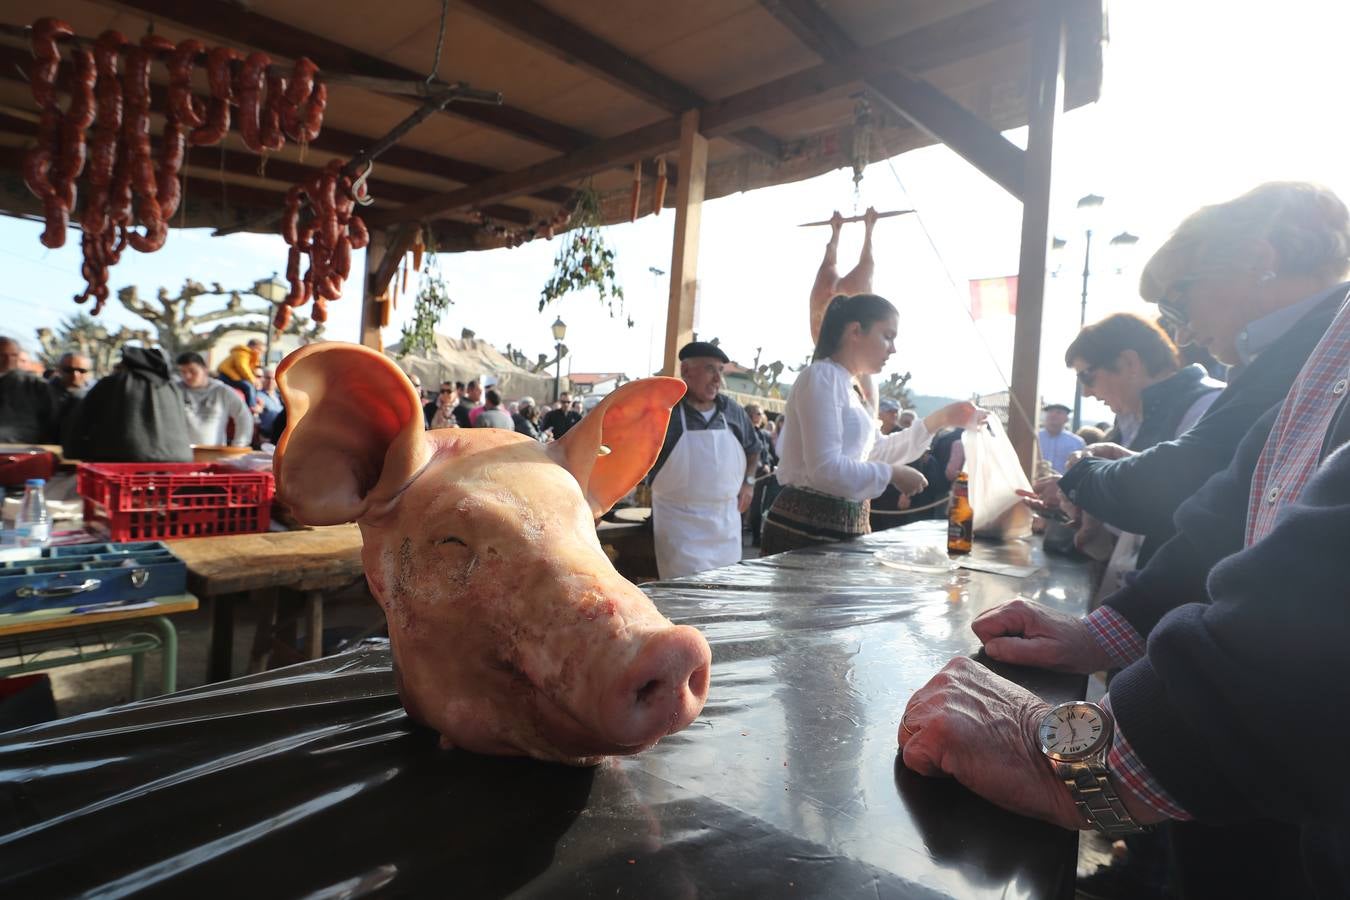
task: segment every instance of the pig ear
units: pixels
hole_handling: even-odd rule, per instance
[[[425,465],[432,453],[425,439],[423,414],[419,397],[406,376],[387,358],[373,349],[353,344],[330,342],[309,345],[289,355],[278,367],[275,377],[286,407],[287,425],[274,454],[274,469],[278,495],[302,522],[313,525],[339,524],[361,518],[374,504],[393,498]]]
[[[599,517],[644,477],[656,460],[663,443],[671,410],[685,392],[684,381],[675,378],[655,377],[624,384],[608,396],[560,439],[547,447],[549,454],[572,474],[580,484],[594,515]]]

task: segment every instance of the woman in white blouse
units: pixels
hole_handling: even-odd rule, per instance
[[[784,487],[765,516],[761,541],[763,555],[869,533],[869,502],[891,484],[910,496],[927,486],[922,474],[907,465],[926,450],[934,433],[948,426],[965,427],[977,421],[984,413],[968,402],[950,404],[908,428],[883,437],[879,431],[875,401],[867,403],[855,380],[880,373],[895,350],[899,314],[890,302],[873,294],[834,297],[826,311],[811,365],[802,372],[790,390],[784,426],[780,437],[778,479]]]

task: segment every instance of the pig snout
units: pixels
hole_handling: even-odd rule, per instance
[[[646,747],[690,724],[702,709],[707,697],[710,676],[711,654],[707,643],[697,630],[688,626],[675,626],[650,636],[630,665],[607,689],[598,710],[600,729],[616,744],[627,747]]]

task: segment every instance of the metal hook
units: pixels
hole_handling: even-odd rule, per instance
[[[349,192],[354,202],[363,207],[374,204],[374,200],[369,191],[367,181],[373,169],[373,161],[367,158],[364,171],[354,179]]]

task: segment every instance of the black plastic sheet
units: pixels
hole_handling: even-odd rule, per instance
[[[395,695],[387,650],[365,648],[311,663],[0,735],[0,897],[28,898],[77,895],[308,897],[399,896],[645,897],[1071,897],[1077,836],[1000,810],[949,781],[915,776],[896,757],[896,731],[905,700],[952,656],[976,651],[969,623],[979,611],[1019,593],[1071,612],[1082,612],[1089,590],[1085,565],[1045,557],[1029,542],[977,547],[974,558],[1043,564],[1040,573],[1021,579],[983,573],[913,574],[879,565],[871,553],[896,541],[942,543],[945,532],[923,524],[825,548],[799,551],[645,588],[672,619],[702,628],[714,651],[709,703],[694,725],[646,753],[588,769],[438,750],[434,734],[409,722]],[[1033,671],[999,669],[1054,702],[1081,695],[1082,678]]]

